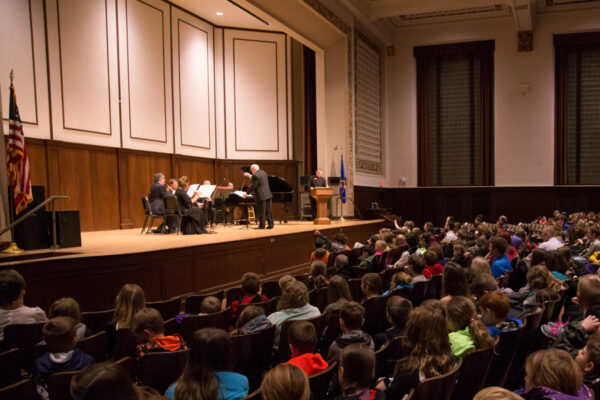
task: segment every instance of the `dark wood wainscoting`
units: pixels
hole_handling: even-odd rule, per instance
[[[478,214],[482,214],[487,221],[494,221],[501,215],[506,215],[510,221],[519,222],[530,221],[541,215],[551,215],[555,209],[568,212],[600,210],[600,186],[559,186],[537,187],[446,187],[398,188],[385,188],[354,186],[355,203],[361,212],[371,207],[371,203],[376,202],[383,208],[390,208],[404,219],[410,219],[419,224],[430,221],[437,225],[442,224],[449,214],[461,221],[470,221]]]
[[[63,210],[80,210],[81,231],[92,231],[139,227],[143,224],[144,216],[141,198],[148,194],[155,172],[163,172],[167,178],[185,175],[194,183],[207,179],[214,183],[233,182],[236,187],[242,186],[243,176],[239,166],[248,166],[256,161],[269,174],[284,178],[297,192],[297,162],[286,160],[277,161],[267,160],[221,160],[116,148],[112,148],[40,139],[28,138],[27,145],[32,184],[45,186],[47,195],[71,195],[71,200],[57,202],[57,208]],[[290,207],[290,217],[295,218],[297,214],[296,193]],[[281,207],[274,206],[274,215],[277,219],[282,214]]]
[[[46,310],[52,301],[62,297],[73,297],[79,302],[83,311],[103,310],[113,308],[116,294],[124,283],[137,283],[143,288],[148,301],[166,299],[191,292],[210,291],[239,285],[239,280],[244,273],[250,271],[258,273],[263,281],[276,279],[287,273],[296,274],[307,273],[310,254],[314,247],[314,235],[312,230],[292,234],[155,251],[93,257],[73,255],[58,259],[32,260],[2,266],[18,269],[27,282],[27,304],[40,306]],[[380,220],[370,223],[342,228],[351,243],[365,240],[384,225]],[[340,228],[326,228],[320,230],[331,238]]]

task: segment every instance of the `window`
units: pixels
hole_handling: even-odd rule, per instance
[[[594,185],[600,184],[600,122],[600,32],[580,34],[554,35],[556,70],[556,112],[555,117],[556,131],[555,184]]]
[[[414,51],[417,62],[417,95],[419,172],[418,181],[420,186],[448,186],[493,185],[493,61],[494,41],[484,41],[447,45],[415,47]]]

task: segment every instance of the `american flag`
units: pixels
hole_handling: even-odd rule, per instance
[[[10,90],[8,143],[7,154],[7,165],[9,184],[11,184],[13,189],[15,214],[19,214],[33,199],[30,180],[29,165],[25,145],[25,139],[21,121],[16,101],[16,97],[14,87],[11,82]]]

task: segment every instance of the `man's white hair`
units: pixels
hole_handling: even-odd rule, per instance
[[[258,164],[252,164],[250,168],[252,170],[258,170],[260,169]]]

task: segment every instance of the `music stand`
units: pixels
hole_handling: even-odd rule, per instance
[[[215,205],[217,205],[217,214],[220,209],[223,216],[223,222],[224,228],[227,224],[227,219],[225,213],[224,206],[225,202],[229,197],[234,188],[228,187],[220,187],[218,186],[215,190],[213,197],[215,201]]]

